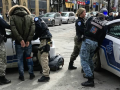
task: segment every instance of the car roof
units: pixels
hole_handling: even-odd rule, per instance
[[[107,24],[106,22],[106,25],[109,25],[113,23],[120,22],[120,19],[116,19],[111,21],[110,20]]]

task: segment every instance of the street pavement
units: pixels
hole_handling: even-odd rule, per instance
[[[51,34],[52,32],[54,43],[55,41],[56,53],[57,54],[61,54],[64,58],[65,63],[64,64],[63,68],[55,72],[51,71],[50,75],[50,79],[51,78],[49,82],[45,82],[41,83],[36,81],[41,77],[41,75],[38,70],[34,72],[36,76],[35,79],[31,80],[29,80],[29,75],[27,71],[25,71],[25,81],[19,81],[18,78],[18,73],[17,69],[11,69],[7,71],[7,75],[6,76],[7,78],[12,80],[12,83],[7,85],[4,85],[0,86],[0,90],[119,90],[120,86],[120,78],[113,74],[105,70],[103,70],[100,72],[95,72],[95,87],[84,87],[80,84],[88,79],[83,78],[83,76],[81,72],[80,57],[78,56],[75,62],[75,66],[77,66],[77,70],[68,71],[68,65],[71,53],[72,53],[74,44],[75,28],[75,24],[73,23],[69,24],[63,24],[60,26],[49,27]]]

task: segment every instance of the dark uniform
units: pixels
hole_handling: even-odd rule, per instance
[[[47,26],[43,20],[37,17],[34,19],[36,28],[35,29],[35,36],[33,38],[34,40],[38,38],[39,36],[40,40],[40,44],[39,48],[40,48],[38,52],[38,58],[43,70],[43,75],[39,80],[38,78],[38,82],[42,82],[47,81],[50,79],[49,76],[50,69],[48,65],[49,65],[48,62],[49,62],[48,57],[48,56],[50,49],[50,44],[52,36],[50,32],[49,31],[48,27]]]
[[[6,79],[5,76],[5,72],[7,64],[6,55],[5,42],[4,44],[5,40],[1,40],[1,36],[0,38],[0,84],[7,84],[11,82],[11,81]],[[4,38],[7,37],[6,34],[5,28],[10,29],[10,25],[8,25],[1,17],[0,20],[0,35],[4,36]]]
[[[70,58],[69,68],[68,69],[70,70],[75,69],[78,67],[74,67],[73,64],[74,60],[76,60],[76,59],[79,54],[81,46],[82,40],[82,38],[84,34],[85,28],[85,22],[83,18],[79,17],[78,16],[78,20],[77,18],[75,25],[76,29],[76,36],[74,38],[74,48]]]
[[[93,81],[94,77],[93,79],[94,65],[92,59],[92,58],[94,54],[94,52],[99,45],[101,45],[102,42],[105,37],[107,29],[105,29],[106,27],[105,25],[107,21],[103,20],[103,18],[100,18],[92,17],[86,22],[87,28],[85,32],[85,38],[83,42],[82,43],[80,54],[81,60],[81,65],[86,76],[84,76],[88,78],[88,81],[81,84],[84,86],[94,86],[94,79]]]

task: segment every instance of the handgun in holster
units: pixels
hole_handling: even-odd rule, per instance
[[[43,52],[47,52],[47,54],[50,50],[50,46],[48,42],[46,45],[38,49],[40,52],[41,50],[41,55]]]

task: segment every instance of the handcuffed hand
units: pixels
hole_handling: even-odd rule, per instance
[[[23,39],[20,43],[21,43],[21,47],[25,47],[25,43]]]

